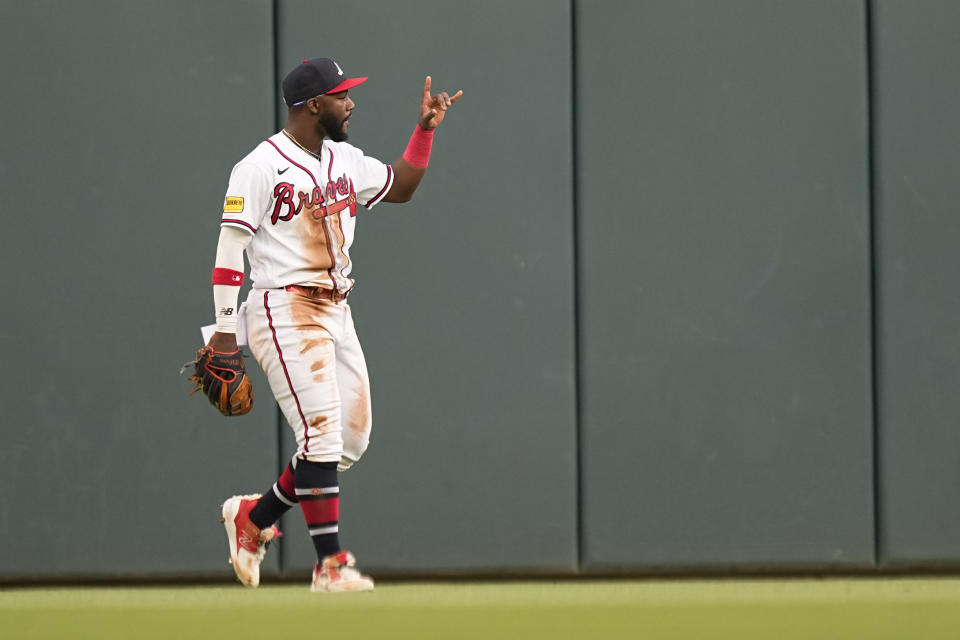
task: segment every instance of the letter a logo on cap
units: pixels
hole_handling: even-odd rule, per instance
[[[343,75],[343,71],[342,70],[336,62],[334,61],[333,63],[336,67],[338,71],[338,73],[341,77]]]

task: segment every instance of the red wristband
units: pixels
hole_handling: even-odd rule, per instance
[[[414,132],[402,157],[407,162],[414,167],[425,168],[428,166],[432,145],[434,129],[426,130],[417,125]]]
[[[212,274],[212,285],[220,285],[241,286],[244,281],[244,273],[240,271],[224,268],[214,268]]]

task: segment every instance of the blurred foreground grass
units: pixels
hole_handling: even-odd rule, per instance
[[[951,578],[896,579],[575,581],[479,583],[385,583],[369,594],[311,594],[305,586],[263,586],[254,590],[239,587],[25,588],[0,590],[0,635],[6,639],[59,638],[140,638],[172,640],[232,638],[335,637],[347,640],[426,638],[462,639],[487,638],[560,639],[602,638],[779,640],[825,638],[864,639],[910,638],[928,640],[960,638],[960,580]]]

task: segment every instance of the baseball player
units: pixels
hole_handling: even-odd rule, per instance
[[[368,445],[372,423],[368,373],[346,298],[354,286],[350,253],[357,213],[383,202],[408,202],[427,170],[434,132],[463,92],[431,94],[431,77],[425,79],[417,124],[402,157],[387,165],[346,142],[355,104],[349,92],[368,78],[351,78],[330,58],[304,60],[283,79],[282,90],[288,113],[285,128],[258,145],[233,168],[227,189],[212,280],[217,329],[204,350],[226,362],[242,362],[237,345],[238,291],[244,280],[243,251],[247,251],[252,287],[244,306],[249,348],[268,379],[274,395],[297,439],[297,452],[272,488],[263,494],[232,496],[221,509],[233,566],[242,584],[257,587],[265,543],[279,534],[274,524],[289,507],[300,504],[317,556],[311,591],[372,591],[373,580],[356,569],[354,555],[341,548],[338,535],[339,503],[338,475],[359,460]]]

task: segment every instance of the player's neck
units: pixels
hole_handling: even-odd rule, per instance
[[[319,135],[312,125],[306,126],[295,123],[288,120],[284,130],[294,143],[301,147],[306,151],[315,155],[319,153],[323,142],[323,137]]]

